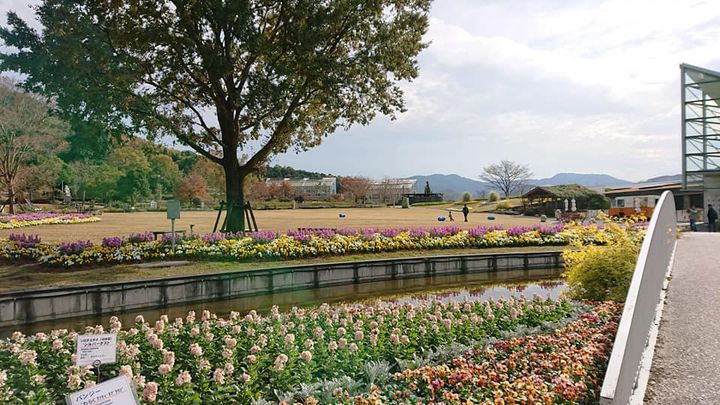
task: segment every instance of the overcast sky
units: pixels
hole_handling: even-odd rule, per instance
[[[285,154],[274,159],[274,163],[340,175],[363,175],[376,178],[441,173],[477,178],[484,165],[506,159],[528,164],[537,177],[547,177],[559,172],[605,173],[631,181],[680,172],[679,64],[684,62],[720,71],[720,7],[717,1],[629,0],[590,1],[542,0],[436,0],[432,8],[429,32],[425,38],[432,43],[420,56],[420,77],[405,86],[408,111],[393,122],[381,117],[369,125],[339,132],[327,138],[322,145],[307,152]],[[0,0],[0,14],[10,9],[25,9],[27,1]]]

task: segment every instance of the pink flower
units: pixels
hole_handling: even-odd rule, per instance
[[[63,344],[62,340],[58,339],[54,339],[52,345],[52,351],[55,352],[59,351],[63,349]]]
[[[359,330],[355,332],[355,340],[360,341],[362,341],[364,337],[364,335],[363,331]]]
[[[159,374],[163,375],[167,375],[172,369],[172,366],[168,364],[161,364],[158,368],[158,370]]]
[[[341,348],[341,349],[346,347],[348,342],[347,343],[347,339],[343,338],[340,338],[338,342],[338,347]]]
[[[303,351],[300,356],[302,360],[307,362],[311,361],[312,357],[312,353],[311,352],[306,350],[307,351]]]
[[[251,355],[246,356],[246,361],[251,364],[256,362],[256,356],[251,354]]]
[[[214,370],[213,376],[213,380],[218,384],[223,385],[225,381],[224,379],[225,377],[223,369],[218,368]]]
[[[196,357],[199,357],[203,355],[203,351],[201,346],[196,343],[192,343],[194,344],[191,344],[190,349],[191,354]]]
[[[145,321],[143,315],[137,315],[135,319],[135,323],[144,323]]]
[[[295,338],[294,334],[287,334],[285,337],[284,342],[286,346],[289,346],[293,344],[295,340]]]
[[[174,352],[165,350],[163,350],[163,361],[171,367],[175,364],[175,356]]]
[[[32,366],[36,365],[37,353],[33,350],[24,350],[20,352],[20,360],[21,364],[26,366],[30,365]]]
[[[143,392],[144,399],[149,402],[155,402],[157,397],[158,389],[159,388],[157,383],[153,382],[148,382],[150,383],[147,383]]]
[[[306,349],[312,350],[314,347],[314,341],[310,339],[306,339],[304,342],[304,345]]]
[[[342,336],[346,333],[346,329],[342,327],[341,327],[337,329],[337,336]]]
[[[281,354],[276,357],[274,364],[274,369],[277,371],[281,371],[283,370],[288,359],[287,355],[281,353]]]
[[[132,379],[133,375],[133,372],[131,366],[127,365],[122,365],[124,366],[121,366],[119,371],[119,375],[124,375],[131,379]]]
[[[191,374],[187,371],[183,370],[179,375],[175,381],[175,385],[181,386],[182,385],[190,383],[192,380]]]
[[[237,340],[229,336],[225,336],[223,339],[226,346],[231,349],[237,346]]]
[[[251,377],[251,376],[246,373],[243,373],[242,378],[243,381],[246,382],[250,381]]]

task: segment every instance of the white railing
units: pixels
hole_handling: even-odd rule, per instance
[[[643,355],[647,347],[650,331],[656,316],[656,310],[660,301],[663,285],[670,267],[676,243],[676,212],[673,193],[666,191],[662,195],[654,211],[643,242],[629,289],[601,391],[601,404],[628,404],[636,384]]]

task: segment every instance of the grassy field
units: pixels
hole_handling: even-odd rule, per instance
[[[352,228],[373,227],[381,228],[396,227],[426,227],[448,225],[456,225],[466,228],[482,225],[498,224],[506,226],[521,225],[531,225],[539,222],[538,218],[534,217],[495,215],[495,220],[488,220],[489,214],[482,212],[486,207],[474,206],[469,216],[469,222],[464,222],[458,205],[447,204],[442,206],[413,207],[409,209],[387,207],[381,208],[314,209],[280,210],[256,210],[255,216],[260,229],[284,232],[288,230],[300,228],[333,228],[348,227]],[[87,240],[98,243],[106,236],[126,236],[132,233],[170,230],[170,223],[164,212],[137,212],[135,213],[107,213],[102,215],[100,222],[85,224],[61,225],[47,225],[7,230],[0,230],[0,237],[6,237],[12,233],[23,233],[40,235],[43,241],[64,241]],[[212,231],[217,213],[208,211],[187,211],[181,213],[181,219],[176,221],[176,229],[183,229],[189,232],[191,223],[196,234],[204,234]],[[448,210],[453,210],[454,222],[440,222],[436,219],[440,216],[448,217]],[[345,218],[339,218],[340,213],[346,214]]]
[[[134,264],[74,269],[44,268],[37,265],[12,265],[0,266],[0,293],[4,293],[26,289],[90,284],[140,280],[241,271],[306,264],[332,263],[353,261],[449,255],[492,253],[555,251],[563,249],[556,246],[540,247],[497,248],[479,249],[448,249],[425,251],[405,251],[382,253],[374,253],[301,259],[289,261],[271,261],[240,263],[234,262],[193,262],[189,265],[172,267],[146,268]]]

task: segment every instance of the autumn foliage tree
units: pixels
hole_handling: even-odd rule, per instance
[[[8,13],[8,28],[0,28],[0,37],[9,51],[0,53],[0,69],[25,73],[24,87],[56,99],[58,113],[70,117],[78,117],[108,129],[108,133],[145,134],[149,139],[171,136],[224,169],[227,202],[236,207],[227,221],[227,230],[244,230],[244,179],[275,153],[312,148],[338,129],[371,122],[377,113],[394,117],[405,108],[400,82],[413,80],[418,74],[417,55],[426,45],[421,39],[427,29],[430,0],[389,0],[205,1],[137,0],[133,2],[97,0],[44,0],[35,8],[43,30],[36,32],[13,12]],[[240,162],[241,151],[249,158]]]
[[[371,187],[371,183],[370,179],[363,177],[355,177],[349,176],[347,177],[341,177],[339,181],[342,193],[346,199],[350,199],[357,203],[364,203],[370,194]]]
[[[191,174],[186,176],[175,185],[175,196],[182,202],[187,204],[191,203],[196,199],[205,200],[208,198],[207,191],[207,183],[204,178],[196,174]]]

